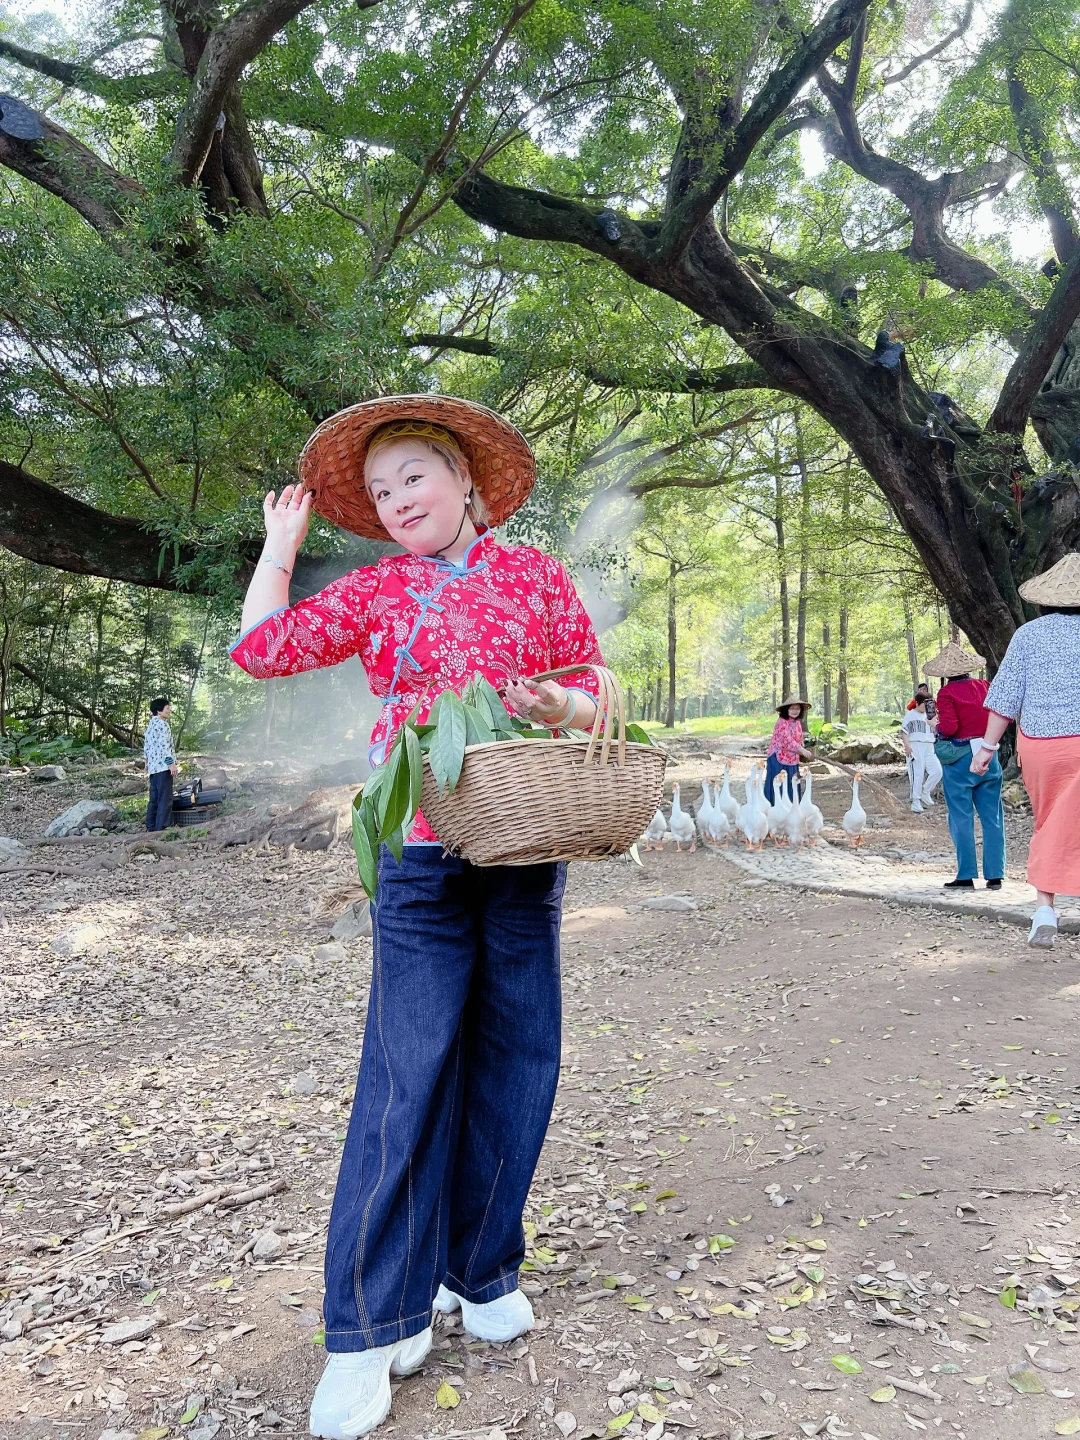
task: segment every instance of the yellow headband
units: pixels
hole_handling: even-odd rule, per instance
[[[454,435],[442,426],[422,420],[402,419],[388,422],[375,431],[368,445],[368,456],[378,447],[397,440],[414,436],[428,440],[433,440],[450,449],[458,456],[462,456],[460,444]]]

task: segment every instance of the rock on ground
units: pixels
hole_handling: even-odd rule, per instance
[[[116,807],[103,800],[87,798],[79,801],[49,823],[45,831],[46,838],[56,838],[78,834],[96,827],[108,828],[118,823],[121,817]]]
[[[59,765],[44,765],[31,771],[31,778],[35,781],[49,782],[54,781],[62,781],[66,779],[66,773],[63,767]]]
[[[330,931],[331,939],[337,941],[349,941],[372,934],[372,926],[369,901],[365,898],[351,903],[338,917]]]

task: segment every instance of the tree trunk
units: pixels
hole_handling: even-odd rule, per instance
[[[662,712],[663,675],[657,674],[655,682],[654,706],[653,717],[659,723]]]
[[[918,662],[914,630],[914,617],[910,598],[905,594],[903,603],[905,623],[905,635],[913,695],[917,689],[919,682]]]
[[[633,722],[635,719],[634,706],[635,708],[635,694],[632,686],[628,686],[626,692],[627,717],[629,722]]]
[[[136,691],[132,711],[129,745],[134,746],[134,738],[137,731],[144,691],[145,669],[152,629],[153,602],[154,594],[151,590],[148,595],[143,631],[143,643],[138,666],[136,681]]]
[[[810,552],[810,488],[802,430],[798,414],[795,416],[796,452],[800,486],[799,587],[797,610],[796,653],[799,695],[803,698],[809,698],[806,644],[806,629],[809,594],[808,583]],[[805,730],[807,717],[804,710],[803,717]]]
[[[824,621],[822,627],[822,680],[823,700],[822,709],[823,723],[832,723],[831,643],[831,629],[828,621]]]
[[[849,618],[847,606],[842,604],[839,615],[839,645],[837,691],[837,708],[840,722],[846,726],[849,722],[850,706],[847,663]]]
[[[210,607],[207,602],[205,613],[200,649],[196,663],[191,675],[186,694],[184,713],[174,742],[177,752],[179,751],[192,706],[193,692],[199,676],[201,672],[211,614]]]
[[[669,565],[667,606],[667,682],[668,688],[665,726],[670,729],[674,728],[676,707],[676,660],[677,642],[676,583],[677,571],[675,562],[671,561]]]
[[[104,617],[113,581],[109,580],[106,584],[99,604],[95,612],[94,621],[95,643],[93,675],[90,704],[88,711],[89,719],[87,743],[92,745],[94,741],[94,726],[97,710],[98,697],[100,692],[103,648]]]
[[[775,511],[774,522],[777,545],[777,568],[779,588],[781,620],[781,700],[791,694],[791,618],[787,571],[787,559],[785,534],[783,477],[778,467],[775,478]]]
[[[123,730],[101,715],[93,713],[86,705],[60,690],[56,684],[48,680],[20,661],[13,661],[11,668],[41,687],[64,705],[65,727],[70,731],[71,723],[70,711],[73,711],[96,727],[99,731],[109,734],[122,745],[128,746],[128,732]]]
[[[686,720],[686,711],[687,709],[688,697],[684,696],[679,703],[679,720],[680,724],[685,724]]]

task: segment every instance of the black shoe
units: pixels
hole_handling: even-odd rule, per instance
[[[954,881],[944,882],[943,888],[970,890],[974,890],[974,881],[971,879],[955,879]]]
[[[999,878],[995,879],[988,879],[986,882],[986,890],[999,891],[1002,886],[1002,880]]]

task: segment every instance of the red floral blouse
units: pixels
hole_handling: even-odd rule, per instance
[[[533,547],[500,545],[485,531],[470,547],[461,564],[411,554],[383,557],[377,564],[351,572],[308,599],[270,614],[238,639],[229,652],[236,663],[258,680],[334,665],[358,654],[373,692],[384,704],[372,732],[369,759],[378,764],[404,720],[422,698],[422,720],[439,694],[451,688],[460,692],[476,670],[498,688],[508,681],[577,663],[603,663],[593,627],[562,564]],[[436,841],[435,835],[420,814],[409,837],[411,843]],[[596,679],[585,671],[577,688],[595,696]]]
[[[781,717],[776,722],[768,752],[768,756],[775,754],[780,763],[786,765],[797,764],[800,759],[800,749],[804,743],[804,734],[801,720]]]

